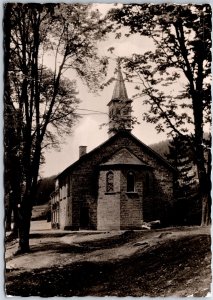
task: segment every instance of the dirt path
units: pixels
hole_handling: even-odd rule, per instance
[[[175,228],[164,230],[127,232],[82,232],[74,233],[54,232],[50,233],[34,232],[31,239],[31,253],[15,257],[11,255],[15,248],[15,244],[8,245],[6,253],[6,268],[8,272],[7,290],[12,295],[73,296],[94,295],[98,296],[111,295],[128,296],[126,295],[140,296],[144,295],[149,296],[172,295],[181,296],[203,293],[208,294],[211,279],[210,260],[211,258],[209,228],[193,227],[195,228]],[[17,292],[17,284],[21,279],[28,282],[20,285]],[[50,284],[55,286],[48,291],[46,279]],[[82,282],[82,276],[88,280]],[[198,286],[193,283],[200,282]],[[79,283],[83,284],[80,289]],[[134,284],[130,284],[133,279]],[[142,269],[144,274],[140,273]]]

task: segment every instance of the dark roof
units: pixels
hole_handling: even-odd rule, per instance
[[[160,155],[145,144],[142,142],[131,133],[130,131],[126,130],[119,130],[117,133],[95,148],[86,154],[85,154],[72,164],[69,166],[59,174],[58,173],[57,178],[65,174],[69,171],[73,170],[76,167],[82,162],[90,158],[93,154],[101,149],[101,148],[106,146],[112,142],[113,142],[113,140],[117,139],[117,137],[121,135],[126,136],[130,138],[135,141],[138,145],[143,147],[147,149],[146,150],[157,158],[168,168],[175,172],[176,172],[176,169],[166,160]]]

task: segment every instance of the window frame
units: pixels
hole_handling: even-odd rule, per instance
[[[114,172],[111,170],[107,172],[106,175],[106,193],[114,193]],[[112,175],[111,182],[109,180],[109,176]],[[110,185],[111,183],[112,187],[110,189]]]
[[[137,192],[135,190],[135,172],[134,172],[131,170],[130,169],[127,173],[127,179],[126,177],[127,181],[127,186],[126,184],[127,193],[133,193]],[[130,175],[132,176],[133,182],[130,182]],[[131,188],[133,185],[133,189]]]

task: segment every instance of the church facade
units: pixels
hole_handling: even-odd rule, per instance
[[[117,78],[114,89],[112,98],[108,105],[109,109],[109,139],[88,153],[86,153],[86,146],[79,146],[79,159],[56,177],[55,191],[51,196],[51,220],[53,228],[76,230],[86,229],[103,230],[119,230],[140,229],[143,222],[159,220],[163,223],[168,223],[170,210],[173,204],[173,179],[175,172],[174,168],[163,158],[135,137],[131,132],[131,101],[128,97],[125,85],[120,68],[118,67]]]

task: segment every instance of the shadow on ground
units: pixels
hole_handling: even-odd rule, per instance
[[[59,296],[135,296],[150,296],[154,297],[167,296],[183,296],[192,295],[201,297],[206,295],[210,288],[211,278],[211,266],[210,235],[199,235],[187,237],[180,237],[175,240],[166,239],[164,243],[158,243],[154,246],[149,248],[145,251],[139,248],[137,252],[127,258],[119,259],[115,261],[100,262],[88,261],[77,262],[64,266],[54,267],[46,269],[39,269],[32,272],[16,273],[12,272],[7,274],[6,290],[8,295],[19,296],[40,296],[44,297]],[[117,244],[133,241],[133,236],[131,232],[124,237],[110,239],[85,243],[81,244],[84,250],[100,247],[116,247]],[[54,243],[50,246],[57,251],[81,251],[81,249],[68,245],[62,247]],[[33,251],[36,251],[36,246]]]
[[[122,233],[122,234],[90,241],[67,244],[62,241],[58,240],[54,242],[49,240],[46,242],[42,241],[42,243],[37,245],[31,245],[31,253],[47,251],[54,251],[58,253],[87,253],[104,248],[105,249],[120,247],[128,242],[131,242],[135,240],[139,237],[141,237],[141,232],[126,231]],[[52,234],[54,235],[49,234],[45,234],[45,238],[50,238],[48,237],[54,238],[67,236],[65,234],[57,233]],[[30,238],[42,238],[42,234],[36,234],[31,234]],[[74,236],[74,234],[69,234],[70,237]],[[84,233],[83,235],[88,235],[90,234]]]

